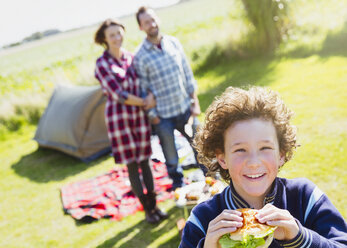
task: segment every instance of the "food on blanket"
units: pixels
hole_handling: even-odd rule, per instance
[[[211,186],[217,181],[211,177],[206,177],[205,180],[206,184]]]
[[[210,190],[211,187],[209,186],[211,185],[205,184],[202,190],[202,191],[204,194],[208,194]]]
[[[215,180],[214,184],[211,186],[210,187],[209,191],[211,196],[213,196],[217,194],[218,193],[222,192],[225,187],[225,185],[223,184],[224,183],[218,180]]]
[[[223,235],[219,240],[219,242],[222,248],[265,248],[269,247],[273,239],[273,234],[276,228],[275,227],[260,223],[255,217],[257,210],[246,208],[241,209],[237,209],[242,213],[243,221],[243,226],[232,233]]]
[[[175,193],[174,191],[174,196],[177,201],[180,197],[180,188],[176,188]]]
[[[215,187],[213,186],[215,186],[217,181],[214,178],[210,177],[206,177],[205,180],[205,184],[206,182],[204,189],[203,187],[203,192],[206,194],[210,194],[212,196],[216,194],[219,190]]]
[[[196,190],[188,192],[187,192],[185,197],[186,197],[187,200],[192,201],[196,201],[200,198],[201,192]]]
[[[174,195],[176,201],[176,205],[178,206],[191,205],[198,204],[209,199],[214,195],[218,193],[222,192],[225,187],[224,183],[221,181],[217,180],[213,178],[208,178],[206,183],[205,179],[204,181],[193,182],[175,190]]]
[[[219,193],[219,188],[214,186],[212,186],[211,191],[211,196],[213,196],[218,193]]]

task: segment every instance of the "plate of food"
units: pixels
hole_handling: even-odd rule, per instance
[[[222,192],[226,185],[222,182],[211,177],[207,177],[206,176],[205,181],[200,181],[191,183],[181,188],[177,188],[175,191],[175,195],[176,203],[177,206],[182,207],[188,205],[195,205],[199,203],[209,199],[215,195],[216,194]]]

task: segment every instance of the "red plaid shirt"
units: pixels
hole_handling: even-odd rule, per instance
[[[105,118],[108,128],[108,136],[111,142],[113,155],[116,163],[124,164],[128,164],[132,162],[140,162],[150,157],[151,153],[150,137],[151,133],[150,125],[147,117],[143,109],[137,106],[123,104],[129,93],[140,97],[140,91],[139,80],[137,79],[135,71],[132,65],[133,55],[126,51],[123,51],[123,56],[119,62],[106,51],[97,59],[96,63],[95,76],[99,81],[104,92],[108,98],[105,109]]]

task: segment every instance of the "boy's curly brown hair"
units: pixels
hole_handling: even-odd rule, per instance
[[[284,161],[287,162],[292,158],[293,152],[296,146],[296,130],[294,126],[290,125],[290,120],[293,115],[292,111],[288,109],[277,93],[267,88],[254,86],[245,90],[240,88],[228,87],[223,94],[215,99],[206,111],[205,122],[198,131],[194,139],[194,147],[197,149],[199,162],[205,165],[212,174],[218,171],[223,179],[229,182],[230,178],[229,172],[220,166],[216,158],[216,151],[224,152],[224,133],[231,125],[237,121],[259,118],[272,121],[274,125],[277,134],[280,152],[285,156]]]

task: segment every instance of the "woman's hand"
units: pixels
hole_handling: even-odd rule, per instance
[[[277,226],[277,228],[274,233],[274,238],[280,240],[289,240],[295,238],[299,231],[299,228],[293,216],[286,210],[280,209],[276,207],[271,204],[267,204],[260,210],[256,216],[259,222],[264,223],[271,226]]]
[[[243,219],[241,216],[241,212],[235,210],[231,210],[225,209],[227,210],[223,210],[223,212],[210,222],[208,228],[207,233],[205,239],[204,247],[209,248],[215,248],[220,247],[219,243],[218,242],[221,236],[227,233],[230,233],[236,231],[236,229],[242,227],[243,223]]]

